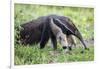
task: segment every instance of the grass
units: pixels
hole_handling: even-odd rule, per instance
[[[85,61],[93,61],[94,59],[94,50],[93,46],[91,46],[89,51],[85,51],[83,54],[79,52],[83,51],[82,50],[82,48],[78,48],[74,49],[69,53],[64,53],[62,49],[60,48],[59,47],[57,51],[53,51],[53,49],[47,46],[47,47],[41,50],[36,46],[32,47],[26,46],[16,46],[15,51],[15,64],[17,65],[21,65],[19,64],[23,65],[26,64],[24,65],[31,64],[41,64],[56,63],[60,63],[65,62],[63,63],[70,62]]]
[[[16,44],[17,39],[16,38],[20,37],[17,34],[20,32],[15,28],[20,26],[20,25],[25,23],[26,22],[30,21],[30,20],[38,18],[40,16],[42,16],[52,14],[62,15],[70,17],[81,33],[84,39],[85,40],[89,41],[90,39],[90,41],[94,39],[94,9],[92,8],[72,7],[65,7],[61,6],[63,7],[51,6],[36,5],[26,4],[15,4],[14,15],[14,27],[15,25],[14,32],[15,39],[14,42],[15,42],[14,45],[14,64],[17,65],[35,64],[40,64],[57,63],[62,63],[71,62],[88,61],[93,61],[94,59],[94,47],[92,42],[92,45],[89,45],[90,50],[89,51],[85,51],[85,53],[80,53],[82,49],[82,48],[79,47],[72,50],[70,54],[67,53],[65,54],[62,49],[60,45],[58,45],[58,47],[57,51],[53,51],[53,48],[50,47],[50,43],[47,44],[45,48],[41,50],[39,49],[39,45],[31,45],[33,46],[28,45],[24,46],[20,44]]]

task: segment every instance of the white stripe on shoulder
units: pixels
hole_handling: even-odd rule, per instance
[[[56,20],[61,24],[67,29],[73,33],[75,33],[66,26],[68,25],[65,25],[65,24],[61,22],[62,21],[58,19],[54,19]]]

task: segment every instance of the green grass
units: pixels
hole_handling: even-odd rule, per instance
[[[82,53],[81,54],[82,48],[76,48],[71,51],[69,52],[71,53],[64,53],[64,51],[60,48],[59,47],[57,51],[53,51],[53,49],[47,46],[47,47],[41,50],[36,46],[32,47],[26,46],[16,46],[15,49],[15,64],[17,65],[24,64],[22,65],[27,64],[41,64],[56,63],[60,63],[64,62],[64,63],[68,62],[72,62],[85,61],[93,61],[94,59],[94,50],[93,46],[91,46],[89,51],[84,51],[86,52]]]
[[[76,48],[72,50],[70,54],[67,53],[65,54],[62,49],[60,45],[58,47],[57,52],[53,51],[53,48],[49,47],[50,45],[49,43],[44,49],[40,50],[38,45],[36,45],[28,46],[30,45],[24,46],[20,44],[16,44],[16,38],[20,37],[17,34],[20,32],[15,28],[22,24],[24,24],[24,23],[33,19],[35,19],[41,16],[52,14],[62,15],[70,17],[71,19],[77,27],[81,33],[85,41],[86,40],[90,40],[94,39],[94,9],[92,8],[72,7],[65,7],[49,6],[38,5],[20,4],[15,4],[14,15],[14,27],[15,25],[14,34],[15,38],[14,49],[15,53],[14,58],[14,63],[15,65],[34,64],[41,64],[56,63],[69,62],[86,61],[93,61],[94,59],[94,47],[92,42],[92,46],[89,46],[90,50],[89,51],[85,51],[85,53],[80,53],[82,49],[83,48]]]

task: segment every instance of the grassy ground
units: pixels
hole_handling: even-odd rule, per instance
[[[27,64],[36,64],[53,63],[68,62],[85,61],[93,61],[94,59],[94,48],[93,44],[94,36],[94,9],[92,8],[83,8],[69,7],[65,7],[49,6],[44,6],[34,5],[30,5],[26,4],[28,5],[22,4],[24,5],[19,4],[15,4],[14,15],[14,19],[15,21],[14,26],[17,27],[21,24],[22,24],[33,19],[35,19],[40,16],[51,14],[54,14],[67,16],[71,18],[76,26],[77,26],[85,40],[87,44],[90,49],[89,51],[84,51],[86,52],[82,54],[80,53],[82,49],[81,47],[74,48],[69,54],[67,53],[66,55],[63,51],[60,45],[58,45],[58,47],[57,51],[53,51],[53,50],[50,46],[50,44],[49,44],[42,50],[40,50],[38,45],[35,45],[29,46],[30,45],[24,46],[20,44],[16,44],[16,37],[20,37],[16,34],[20,32],[18,31],[17,31],[15,27],[14,32],[15,39],[14,48],[15,53],[14,58],[14,64],[18,65]],[[79,44],[78,42],[79,46],[82,46]],[[92,40],[92,44],[91,42]]]
[[[15,63],[16,65],[20,65],[21,63],[21,65],[28,64],[41,64],[56,63],[60,63],[65,62],[63,63],[70,62],[85,61],[93,61],[94,59],[94,50],[93,46],[91,46],[89,51],[85,51],[82,55],[82,53],[80,53],[82,49],[81,48],[77,48],[73,49],[70,53],[64,53],[62,49],[60,48],[59,47],[57,51],[53,51],[53,49],[49,47],[47,47],[41,50],[36,46],[32,47],[26,46],[19,46],[19,45],[15,47]]]

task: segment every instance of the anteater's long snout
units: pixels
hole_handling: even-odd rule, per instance
[[[76,34],[75,33],[76,37],[78,37],[82,44],[83,44],[84,48],[84,49],[89,50],[89,49],[85,43],[85,41],[84,41],[82,36],[80,32],[78,30]]]

